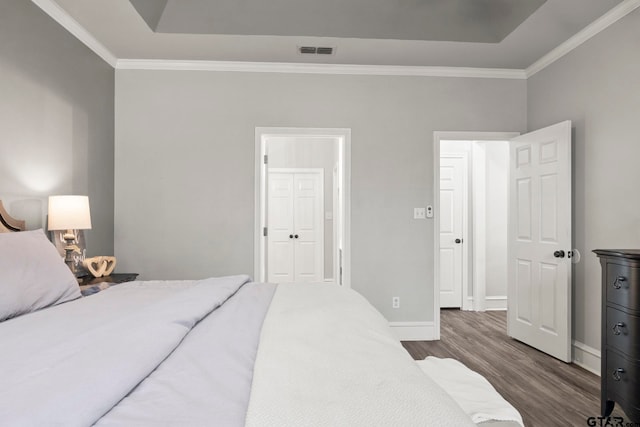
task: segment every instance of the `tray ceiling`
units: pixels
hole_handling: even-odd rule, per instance
[[[198,61],[230,61],[458,67],[524,69],[617,6],[638,0],[328,0],[33,0],[36,4],[53,2],[118,59]],[[325,46],[334,48],[334,55],[300,55],[299,46]]]
[[[545,0],[314,0],[155,0],[128,0],[155,33],[254,35],[336,37],[351,38],[473,42],[478,43],[496,43],[501,41],[543,4]]]

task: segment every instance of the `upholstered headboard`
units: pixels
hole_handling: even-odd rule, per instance
[[[0,233],[12,232],[23,231],[25,230],[25,220],[18,220],[10,216],[4,207],[0,199]]]

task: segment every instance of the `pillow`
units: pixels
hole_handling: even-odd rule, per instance
[[[0,233],[0,321],[80,297],[80,292],[77,280],[65,263],[54,246],[47,238],[43,230],[39,230],[10,233]]]

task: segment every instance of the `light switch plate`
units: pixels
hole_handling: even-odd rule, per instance
[[[414,219],[425,219],[425,208],[414,208]]]

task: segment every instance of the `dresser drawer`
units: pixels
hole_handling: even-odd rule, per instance
[[[625,312],[611,307],[606,307],[606,339],[607,345],[616,349],[631,357],[640,359],[640,317]]]
[[[640,394],[640,366],[637,361],[630,360],[614,351],[606,349],[607,365],[607,371],[601,373],[606,379],[608,397],[612,400],[615,400],[622,403],[623,409],[625,406],[636,407],[635,402]]]
[[[634,310],[640,310],[640,268],[608,262],[607,266],[606,283],[602,285],[606,286],[607,302],[616,304]]]

